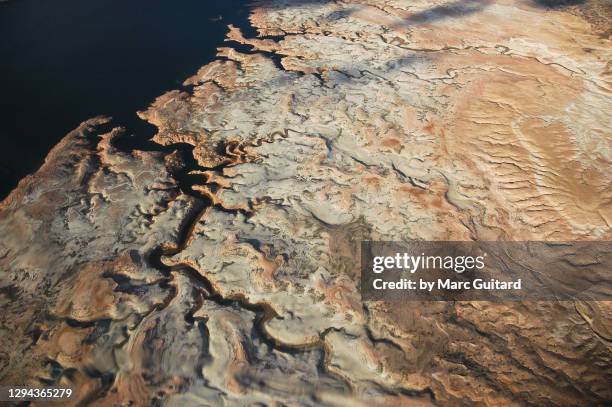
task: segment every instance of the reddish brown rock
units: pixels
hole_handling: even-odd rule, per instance
[[[219,57],[185,82],[194,90],[163,94],[140,116],[159,127],[154,140],[163,145],[189,143],[200,166],[191,173],[203,178],[185,195],[168,169],[181,167],[179,155],[116,151],[111,142],[119,130],[97,131],[102,118],[85,123],[55,148],[39,172],[23,181],[0,209],[2,283],[4,331],[15,331],[16,345],[2,336],[1,383],[68,383],[79,390],[77,402],[182,405],[389,405],[519,405],[558,406],[605,405],[611,398],[610,310],[607,302],[415,302],[396,304],[360,301],[358,248],[360,240],[609,240],[612,235],[610,45],[601,27],[607,16],[601,5],[551,8],[532,1],[415,2],[366,0],[362,1],[258,2],[250,19],[262,38],[247,38],[233,26],[227,38],[253,46],[249,54],[221,47]]]

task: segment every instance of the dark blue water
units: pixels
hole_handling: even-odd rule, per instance
[[[112,115],[115,123],[126,126],[132,132],[144,131],[142,122],[135,115],[136,111],[144,109],[158,96],[168,90],[179,88],[183,80],[196,72],[198,68],[214,59],[217,47],[222,46],[228,23],[234,24],[252,35],[248,25],[248,2],[235,0],[11,0],[0,4],[0,198],[5,197],[21,178],[37,169],[52,146],[85,119],[98,115]]]

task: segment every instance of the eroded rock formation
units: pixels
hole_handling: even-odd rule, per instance
[[[601,29],[595,30],[579,9],[547,8],[529,1],[406,2],[398,0],[274,1],[254,4],[251,22],[260,36],[246,39],[236,27],[230,27],[228,47],[186,83],[192,89],[161,95],[141,117],[159,127],[154,141],[162,145],[190,143],[199,166],[190,175],[199,180],[187,189],[173,175],[181,157],[150,152],[122,153],[112,146],[121,129],[105,129],[105,119],[90,120],[61,141],[35,176],[27,177],[2,205],[0,214],[2,283],[1,383],[66,384],[78,389],[73,404],[114,405],[256,405],[539,405],[603,405],[612,399],[611,302],[430,302],[398,304],[362,302],[359,293],[359,240],[579,240],[612,238],[610,42]],[[250,51],[237,52],[235,42],[250,46]]]

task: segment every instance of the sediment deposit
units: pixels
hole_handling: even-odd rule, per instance
[[[2,306],[0,347],[2,384],[65,384],[77,389],[72,403],[99,405],[273,405],[562,406],[603,405],[612,400],[612,310],[610,302],[415,302],[407,306],[360,301],[358,244],[362,240],[609,240],[612,236],[612,107],[610,73],[609,7],[549,7],[539,2],[470,0],[454,2],[364,0],[360,1],[275,1],[255,3],[250,21],[260,35],[247,39],[239,29],[230,25],[227,46],[219,49],[219,57],[186,81],[187,89],[162,95],[140,116],[158,127],[154,140],[161,145],[191,144],[196,162],[187,187],[175,175],[181,157],[160,152],[119,152],[112,143],[122,132],[100,117],[86,122],[57,145],[37,174],[24,179],[0,207]]]

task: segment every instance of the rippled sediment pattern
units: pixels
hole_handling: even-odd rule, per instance
[[[151,152],[122,153],[111,146],[119,130],[101,129],[103,119],[87,122],[58,145],[37,174],[23,181],[4,203],[0,215],[3,296],[2,383],[71,383],[81,400],[100,405],[132,401],[137,405],[246,405],[281,402],[290,405],[602,405],[612,398],[610,302],[411,302],[400,307],[360,300],[358,241],[415,239],[438,240],[579,240],[612,238],[610,42],[580,8],[548,8],[530,1],[413,2],[364,0],[343,2],[325,1],[264,2],[255,5],[251,20],[261,38],[245,38],[237,28],[230,28],[228,48],[219,49],[219,58],[187,81],[193,91],[163,94],[142,116],[160,129],[154,140],[161,144],[190,143],[199,165],[191,174],[202,179],[186,190],[172,176],[177,157]],[[236,42],[251,46],[250,51],[237,52]]]

